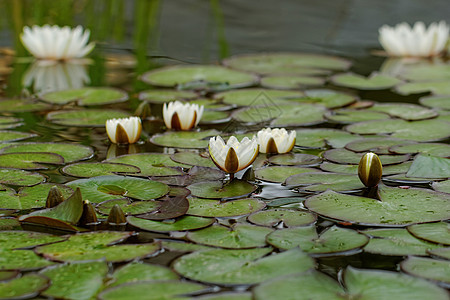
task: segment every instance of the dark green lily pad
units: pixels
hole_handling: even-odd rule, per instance
[[[76,102],[76,104],[81,106],[100,105],[116,103],[123,102],[128,100],[128,95],[123,91],[115,88],[107,87],[86,87],[82,88],[76,89],[71,89],[46,93],[39,96],[40,100],[53,104],[65,105],[72,102]]]
[[[366,110],[352,109],[343,108],[345,109],[340,109],[326,112],[324,116],[328,120],[337,123],[344,124],[348,124],[365,121],[376,120],[388,119],[390,118],[386,113],[370,111]]]
[[[241,224],[237,223],[230,227],[228,227],[221,225],[215,225],[202,229],[190,232],[188,232],[187,237],[189,240],[193,242],[210,246],[232,249],[240,249],[262,247],[266,246],[266,236],[274,230],[274,229],[246,224]]]
[[[15,112],[19,113],[28,112],[48,110],[52,107],[51,106],[47,104],[41,102],[33,101],[29,99],[6,99],[0,101],[0,109],[3,113],[10,112]]]
[[[450,110],[450,96],[429,96],[425,97],[421,97],[419,100],[420,104],[424,105],[425,106],[433,108],[446,110]]]
[[[40,183],[45,181],[45,177],[38,173],[34,173],[27,171],[19,169],[15,169],[1,168],[0,171],[0,183],[3,184],[22,186],[32,186]]]
[[[309,226],[305,227],[300,227],[277,230],[267,236],[267,242],[275,247],[282,249],[291,249],[295,247],[299,247],[305,252],[311,255],[318,256],[328,256],[347,253],[348,254],[355,254],[356,251],[361,251],[361,248],[369,242],[369,238],[365,235],[351,229],[342,228],[335,226],[330,227],[319,234],[317,234],[315,226]]]
[[[176,87],[185,89],[189,89],[188,86],[192,85],[194,90],[197,85],[193,83],[204,83],[209,86],[223,86],[228,89],[251,86],[257,82],[257,77],[250,74],[229,69],[221,66],[209,65],[197,65],[193,66],[189,65],[179,65],[175,66],[170,66],[161,68],[144,73],[141,77],[141,80],[152,85],[164,87]]]
[[[129,175],[146,177],[151,176],[169,176],[180,175],[184,174],[180,168],[183,167],[189,168],[190,166],[178,163],[170,159],[170,155],[161,153],[138,153],[136,154],[131,154],[119,156],[111,159],[106,160],[103,162],[114,163],[120,163],[134,166],[139,168],[142,171],[139,173],[134,173]]]
[[[213,248],[208,246],[191,243],[181,241],[165,240],[160,240],[161,243],[163,248],[170,251],[181,252],[192,252],[202,250],[207,250]]]
[[[189,170],[187,174],[176,176],[154,176],[150,177],[150,179],[168,184],[174,186],[187,186],[194,183],[206,181],[219,181],[225,179],[225,173],[217,168],[216,167],[212,168],[194,166]]]
[[[167,281],[140,281],[127,283],[110,288],[103,291],[98,295],[98,299],[105,300],[131,300],[136,299],[136,295],[145,296],[145,299],[150,300],[173,299],[183,299],[187,294],[200,292],[208,288],[205,286],[197,283],[175,280],[171,280]]]
[[[52,143],[23,143],[7,147],[0,150],[0,153],[7,153],[28,152],[30,153],[39,152],[56,153],[64,158],[64,163],[70,163],[91,158],[94,154],[94,150],[90,147],[78,144],[66,143]]]
[[[184,216],[177,219],[178,220],[159,221],[143,219],[131,216],[127,216],[127,220],[130,225],[134,226],[143,230],[157,232],[185,231],[207,227],[208,226],[215,222],[215,218],[207,218],[192,216]]]
[[[174,154],[173,154],[169,157],[176,162],[183,164],[191,165],[196,166],[207,167],[212,168],[216,168],[216,167],[207,153],[201,154],[196,153],[192,152],[184,151],[182,152],[178,152]]]
[[[450,180],[446,180],[444,181],[439,182],[435,182],[432,184],[432,188],[437,191],[441,192],[450,193]]]
[[[251,106],[239,109],[234,111],[231,116],[235,121],[245,123],[248,125],[263,123],[270,121],[280,116],[283,112],[281,108],[277,105],[272,105],[268,106]],[[289,105],[290,108],[293,108],[293,105]]]
[[[405,260],[401,262],[400,266],[402,271],[409,274],[414,276],[423,278],[441,283],[448,288],[450,285],[450,273],[449,262],[447,261],[421,257],[410,256]]]
[[[193,197],[189,197],[189,209],[186,214],[197,216],[208,217],[229,217],[245,215],[258,211],[262,210],[266,205],[264,201],[258,199],[252,198],[248,198],[229,201],[224,202],[219,200],[205,199]]]
[[[404,70],[401,74],[401,77],[406,79],[409,81],[431,81],[450,80],[450,66],[447,64],[442,64],[438,63],[434,64],[431,61],[425,64],[421,63],[409,64]]]
[[[213,136],[220,134],[215,130],[211,129],[197,132],[193,131],[170,131],[163,134],[157,134],[153,136],[150,140],[153,144],[160,146],[166,147],[183,148],[196,148],[198,149],[207,147],[210,140],[205,138]]]
[[[182,216],[187,212],[189,207],[189,203],[186,197],[188,196],[190,192],[187,189],[183,188],[178,189],[172,188],[168,195],[160,199],[160,205],[158,209],[154,211],[147,213],[138,215],[137,217],[150,220],[163,220],[172,219],[177,217]]]
[[[51,279],[51,286],[41,294],[48,297],[71,299],[84,299],[88,300],[93,298],[100,290],[108,272],[108,264],[104,261],[95,261],[93,262],[79,262],[68,264],[61,264],[44,269],[39,273]]]
[[[22,122],[23,120],[24,119],[10,116],[0,116],[0,125],[12,124]]]
[[[50,284],[50,279],[41,275],[31,273],[25,275],[21,277],[15,278],[9,281],[4,282],[0,282],[0,299],[7,299],[11,300],[18,299],[25,299],[32,298],[38,295],[41,291],[46,289]]]
[[[450,245],[450,224],[443,222],[436,222],[438,223],[420,224],[412,225],[407,227],[408,231],[416,237],[424,240],[440,244]]]
[[[5,230],[21,230],[22,228],[19,221],[15,218],[0,218],[0,230],[4,231]],[[2,274],[0,270],[0,282],[2,277],[1,276]]]
[[[66,126],[91,127],[105,127],[106,120],[114,118],[126,118],[130,117],[130,114],[126,112],[118,110],[104,109],[79,109],[75,110],[60,110],[51,112],[47,116],[47,120],[53,123]]]
[[[92,202],[97,203],[112,199],[116,199],[122,196],[140,200],[149,200],[158,198],[164,196],[170,190],[166,184],[146,179],[112,175],[107,175],[84,179],[80,179],[67,183],[67,185],[73,188],[80,188],[84,199],[87,199]]]
[[[448,138],[450,135],[448,128],[448,122],[435,119],[409,122],[401,119],[393,119],[391,120],[378,120],[363,122],[352,124],[346,127],[346,130],[353,133],[362,134],[388,134],[392,137],[417,141],[434,141]]]
[[[345,165],[343,164],[338,164],[325,162],[320,165],[320,169],[324,171],[338,173],[350,174],[357,175],[358,173],[358,165],[354,164]],[[384,166],[382,171],[384,176],[396,174],[406,173],[411,166],[412,162],[408,161],[403,163]]]
[[[346,149],[331,149],[323,153],[323,157],[328,160],[334,162],[344,164],[359,164],[360,161],[364,153],[357,153],[350,151]],[[380,160],[383,166],[385,165],[396,164],[401,163],[406,161],[410,158],[410,154],[405,154],[401,155],[379,155]]]
[[[16,168],[28,170],[44,170],[50,168],[43,164],[56,164],[56,165],[64,163],[64,159],[62,156],[55,153],[37,152],[32,153],[26,152],[19,152],[15,153],[8,153],[0,154],[0,167],[5,168]]]
[[[298,197],[280,197],[282,198],[277,198],[273,199],[266,203],[267,205],[267,207],[272,208],[280,207],[292,204],[298,204],[302,203],[305,199],[306,198]]]
[[[430,92],[435,95],[446,95],[450,94],[450,88],[447,81],[434,81],[430,82],[412,82],[401,84],[395,87],[396,92],[402,95],[407,95],[421,93]]]
[[[341,194],[331,191],[327,191],[321,194],[308,198],[304,203],[307,208],[316,213],[331,218],[364,225],[383,226],[405,226],[417,223],[424,223],[445,220],[450,218],[450,211],[442,208],[449,207],[449,200],[448,195],[441,193],[425,189],[415,188],[404,189],[379,185],[378,188],[381,201],[374,199],[356,196]]]
[[[89,162],[87,163],[77,163],[69,165],[64,167],[61,171],[69,176],[86,178],[105,175],[113,175],[123,173],[139,173],[140,169],[136,166],[119,163],[101,162]]]
[[[23,132],[13,131],[0,130],[0,143],[11,142],[18,141],[30,138],[35,137],[38,135],[36,134]]]
[[[446,179],[450,177],[450,159],[446,158],[432,156],[419,154],[415,157],[413,162],[410,168],[406,174],[407,177],[422,178],[439,178]]]
[[[308,211],[300,210],[295,210],[279,208],[271,209],[258,212],[252,214],[247,217],[247,220],[252,223],[263,226],[274,227],[280,225],[284,227],[295,227],[308,225],[314,223],[316,220],[316,216]]]
[[[48,259],[56,261],[72,262],[75,261],[86,261],[104,259],[108,262],[119,262],[128,261],[139,258],[144,258],[152,255],[161,249],[159,243],[138,244],[134,245],[132,244],[112,245],[120,242],[134,234],[130,232],[104,231],[98,231],[97,232],[81,233],[70,236],[67,241],[38,247],[34,250],[37,254],[42,255]]]
[[[428,251],[429,254],[435,257],[442,258],[449,260],[450,260],[450,247],[445,247],[447,248],[439,248],[433,249]]]
[[[273,75],[267,76],[262,78],[260,83],[263,87],[267,88],[278,89],[298,89],[303,88],[309,86],[319,86],[325,84],[325,79],[323,78],[312,76],[298,76]]]
[[[387,137],[371,137],[369,138],[365,138],[356,140],[349,143],[344,147],[347,149],[356,152],[373,152],[377,154],[391,154],[390,150],[393,146],[404,144],[409,142],[407,140],[391,138]],[[411,152],[404,152],[398,154],[406,154]]]
[[[307,97],[295,100],[302,103],[307,103],[318,104],[322,105],[328,108],[337,108],[349,105],[356,101],[356,97],[352,95],[345,93],[333,90],[323,89],[315,89],[311,90],[307,90],[304,92]]]
[[[147,201],[137,201],[131,202],[126,199],[115,199],[113,200],[108,200],[100,203],[96,207],[97,211],[104,215],[109,215],[112,207],[117,204],[121,208],[125,215],[135,215],[142,214],[157,210],[161,206],[160,202],[151,200]]]
[[[178,90],[162,89],[155,89],[143,91],[139,93],[139,100],[145,101],[151,103],[161,104],[172,101],[177,100],[187,100],[199,97],[195,92],[183,90],[183,91]]]
[[[402,82],[402,81],[394,77],[387,75],[382,74],[374,73],[367,77],[352,73],[341,73],[343,74],[338,74],[331,77],[331,81],[336,85],[341,86],[353,88],[361,90],[378,90],[387,89],[392,87]]]
[[[13,271],[0,271],[0,282],[10,280],[17,277],[20,273],[19,271],[15,270]]]
[[[292,274],[306,270],[314,267],[314,261],[307,255],[298,248],[292,249],[281,253],[265,256],[273,250],[270,248],[255,248],[257,249],[235,250],[216,249],[200,251],[185,255],[175,260],[172,267],[181,275],[192,280],[225,285],[231,285],[254,284],[273,278],[284,275]],[[216,266],[213,270],[210,266]]]
[[[0,249],[0,268],[3,270],[19,270],[28,271],[40,269],[48,266],[56,264],[34,253],[33,250],[20,250]],[[21,232],[19,231],[15,231],[16,233]]]
[[[416,185],[420,186],[427,185],[431,184],[432,181],[436,179],[432,178],[425,178],[407,177],[405,173],[399,173],[401,174],[392,175],[383,177],[382,180],[383,182],[395,185]]]
[[[252,293],[248,292],[225,292],[223,293],[213,294],[202,296],[196,297],[196,299],[201,300],[252,300]]]
[[[272,156],[269,157],[269,162],[276,165],[299,166],[309,166],[318,165],[322,160],[322,159],[315,155],[306,154],[298,153],[288,153],[284,154],[280,154]]]
[[[411,104],[403,103],[378,103],[373,106],[369,108],[369,110],[386,113],[394,117],[402,118],[402,119],[411,121],[429,119],[438,116],[437,111],[431,109],[425,108],[423,106]]]
[[[201,125],[205,125],[218,124],[225,123],[231,120],[231,118],[228,112],[220,111],[215,111],[207,110],[205,111],[204,111],[201,119],[199,124]]]
[[[305,53],[261,53],[259,54],[254,54],[236,55],[224,60],[223,64],[232,68],[240,70],[262,74],[318,74],[313,71],[319,72],[329,70],[344,70],[349,68],[352,62],[339,57]]]
[[[53,235],[44,233],[24,231],[0,231],[0,249],[3,250],[30,248],[40,245],[51,243],[60,242],[66,239],[63,237]]]
[[[312,148],[324,148],[328,145],[330,145],[334,148],[341,148],[351,141],[356,140],[362,138],[358,135],[355,135],[342,130],[323,128],[319,128],[317,129],[304,129],[296,130],[296,146]]]
[[[347,174],[324,172],[314,172],[312,173],[305,173],[301,174],[293,175],[287,178],[284,184],[290,188],[297,187],[302,190],[312,192],[322,192],[328,189],[336,191],[353,191],[362,189],[364,186],[361,182],[358,177],[352,174]]]
[[[135,261],[136,262],[131,262],[119,268],[113,273],[112,278],[112,282],[108,283],[108,287],[120,285],[125,283],[129,283],[139,281],[162,280],[175,280],[180,279],[178,275],[170,269],[164,266],[160,265],[149,264],[141,262]]]
[[[289,105],[277,106],[282,110],[282,114],[277,117],[271,121],[271,126],[275,127],[302,126],[306,126],[323,123],[325,120],[323,116],[326,111],[325,107],[321,105],[309,104],[299,104],[295,105]]]
[[[245,197],[249,195],[256,190],[256,186],[242,180],[235,179],[230,182],[225,184],[221,182],[201,182],[192,184],[187,187],[191,192],[192,195],[198,197],[202,198],[221,199],[227,199],[239,197]]]
[[[413,236],[406,229],[394,228],[390,229],[373,229],[362,231],[364,233],[372,237],[368,244],[366,246],[364,250],[366,252],[377,254],[398,256],[413,255],[420,255],[422,256],[427,255],[427,251],[432,249],[441,248],[442,246],[424,241]]]
[[[220,100],[207,98],[197,98],[199,99],[190,100],[189,103],[196,104],[204,106],[205,111],[227,111],[233,108],[233,106],[222,103]]]
[[[220,99],[224,103],[230,105],[251,107],[255,106],[264,107],[269,107],[274,105],[283,104],[289,103],[287,99],[297,98],[303,96],[303,93],[299,91],[287,91],[271,89],[257,89],[254,88],[250,89],[245,89],[233,90],[219,93],[214,96],[215,99]]]
[[[293,175],[310,172],[316,172],[318,169],[287,166],[269,166],[261,168],[255,170],[255,178],[266,181],[273,182],[283,183],[287,178]]]
[[[433,156],[444,157],[450,157],[450,145],[442,143],[410,143],[406,144],[402,144],[394,146],[389,147],[389,151],[395,153],[402,154],[409,153],[413,154],[417,153],[426,154]]]

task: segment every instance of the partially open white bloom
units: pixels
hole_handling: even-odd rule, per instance
[[[445,49],[450,30],[449,25],[444,21],[437,23],[432,23],[427,29],[423,22],[416,22],[412,28],[406,23],[397,24],[394,28],[384,24],[379,30],[379,41],[389,56],[407,57],[427,57],[440,55]]]
[[[204,107],[197,104],[183,103],[179,101],[173,101],[175,102],[165,103],[163,107],[163,117],[165,124],[168,129],[181,130],[189,130],[196,126],[199,122],[201,118],[203,113]]]
[[[25,48],[34,56],[39,59],[46,60],[68,60],[76,58],[82,58],[92,51],[95,45],[94,43],[88,43],[90,32],[89,30],[84,30],[82,26],[78,26],[73,29],[67,26],[61,28],[57,25],[51,26],[47,24],[43,26],[24,27],[23,32],[20,37]]]
[[[220,136],[210,138],[209,145],[209,152],[212,159],[218,168],[228,173],[235,173],[249,166],[256,158],[259,152],[259,147],[255,135],[251,140],[245,136],[240,143],[235,136],[231,136],[228,140],[226,144]]]
[[[296,136],[296,131],[292,130],[289,134],[284,128],[276,128],[274,129],[266,128],[261,130],[257,134],[257,140],[260,147],[259,151],[262,153],[285,153],[290,152],[293,148],[295,144]]]
[[[123,144],[130,144],[134,143],[138,141],[140,137],[142,129],[141,121],[139,117],[128,117],[130,118],[108,119],[106,122],[106,131],[108,136],[112,143]]]

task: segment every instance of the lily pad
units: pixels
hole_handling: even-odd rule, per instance
[[[201,167],[194,166],[189,170],[187,174],[176,176],[154,176],[150,177],[150,179],[168,184],[174,186],[186,186],[194,183],[206,181],[219,181],[225,179],[225,173],[217,168]]]
[[[0,282],[0,299],[7,299],[11,300],[18,299],[25,299],[32,298],[38,295],[41,291],[46,289],[50,285],[50,281],[47,277],[37,274],[30,273],[25,275],[21,277],[15,278],[9,281],[4,282]]]
[[[83,177],[87,178],[92,177],[106,175],[113,175],[123,173],[139,173],[140,169],[136,166],[118,163],[101,162],[90,162],[86,163],[77,163],[66,166],[60,170],[64,173],[70,176],[77,177]]]
[[[348,165],[325,162],[320,165],[320,169],[324,171],[336,173],[340,173],[358,175],[358,165],[354,164],[346,164]],[[382,171],[384,175],[390,175],[397,174],[406,173],[411,166],[412,162],[408,161],[403,163],[384,166]]]
[[[408,95],[413,94],[430,92],[435,95],[446,95],[450,94],[450,88],[448,85],[448,81],[433,81],[431,82],[410,82],[398,85],[395,89],[399,94],[404,95]]]
[[[312,76],[298,76],[276,75],[267,76],[262,78],[260,83],[263,87],[267,88],[278,89],[299,89],[304,87],[313,86],[319,86],[325,84],[325,79],[323,78]]]
[[[325,172],[314,172],[312,173],[305,173],[301,174],[293,175],[287,178],[284,184],[290,188],[297,187],[302,190],[312,192],[322,192],[328,189],[336,191],[353,191],[362,189],[364,186],[361,182],[358,177],[352,174],[345,174]]]
[[[183,148],[194,148],[198,149],[207,147],[210,140],[205,138],[219,134],[219,132],[215,130],[211,129],[198,132],[190,131],[170,131],[163,134],[156,134],[149,140],[154,144],[160,146],[166,147]]]
[[[272,156],[269,157],[269,162],[276,165],[299,166],[309,166],[318,165],[322,160],[318,156],[314,155],[298,153],[288,153],[286,154],[280,154]]]
[[[0,171],[0,183],[3,184],[22,186],[32,186],[40,183],[45,181],[45,177],[38,173],[34,173],[27,171],[19,169],[15,169],[1,168]]]
[[[68,264],[62,264],[49,267],[39,272],[51,280],[51,286],[42,293],[44,296],[57,298],[74,299],[92,299],[101,288],[104,280],[108,272],[108,264],[104,261],[99,261],[95,262],[79,262]]]
[[[56,91],[43,94],[39,96],[40,100],[53,104],[64,105],[73,102],[81,106],[100,105],[116,103],[123,102],[128,100],[128,95],[123,91],[115,88],[107,87],[83,87],[85,88],[73,89],[69,89],[60,91]]]
[[[330,161],[343,164],[359,164],[360,160],[364,153],[357,153],[344,149],[331,149],[323,153],[324,158]],[[407,161],[410,157],[407,153],[402,155],[379,155],[380,160],[383,166],[385,165],[396,164]]]
[[[38,135],[36,134],[23,132],[13,131],[0,130],[0,143],[2,143],[18,141],[30,138],[35,137]]]
[[[419,154],[415,157],[413,162],[410,168],[406,174],[407,177],[422,178],[441,178],[446,179],[450,177],[450,159],[446,158],[432,156]]]
[[[373,137],[369,138],[365,138],[356,140],[349,143],[344,147],[347,149],[356,152],[373,152],[377,154],[390,154],[391,147],[395,147],[397,145],[408,143],[407,140],[385,137]],[[402,152],[401,154],[407,154],[411,152]]]
[[[131,216],[127,216],[127,220],[130,225],[134,226],[143,230],[157,232],[185,231],[190,230],[202,228],[206,227],[214,223],[215,219],[213,218],[207,218],[192,216],[185,216],[181,217],[176,220],[160,221],[149,220],[135,217]]]
[[[401,75],[401,77],[406,79],[409,81],[431,81],[450,80],[450,66],[447,64],[442,64],[438,63],[434,64],[430,63],[426,64],[415,63],[417,64],[409,64],[404,70]]]
[[[303,96],[303,93],[299,91],[287,91],[271,89],[257,89],[254,88],[250,89],[245,89],[233,90],[219,93],[214,96],[215,99],[220,99],[224,103],[230,105],[251,107],[255,106],[264,107],[269,107],[274,105],[283,104],[287,104],[288,99],[297,98]]]
[[[43,164],[56,164],[56,165],[64,163],[64,158],[56,153],[36,152],[32,153],[26,152],[18,152],[16,153],[8,153],[0,154],[0,167],[5,168],[16,168],[28,170],[44,170],[50,168]]]
[[[255,176],[257,179],[271,182],[275,182],[282,183],[289,177],[293,175],[310,172],[316,172],[318,169],[287,166],[269,166],[261,168],[255,170]]]
[[[19,270],[28,271],[40,269],[48,266],[56,264],[34,253],[33,250],[18,250],[0,249],[0,268],[3,270]],[[19,230],[15,232],[20,232]]]
[[[450,224],[443,222],[436,222],[438,223],[420,224],[412,225],[407,227],[408,231],[416,237],[424,240],[440,244],[450,245]]]
[[[108,287],[117,286],[125,283],[129,283],[139,281],[162,280],[176,280],[180,277],[170,269],[161,265],[157,265],[149,264],[141,262],[131,262],[119,268],[113,273],[112,278],[112,282],[108,284]]]
[[[425,108],[419,105],[410,104],[404,103],[378,103],[373,106],[369,108],[369,110],[386,113],[391,116],[401,118],[408,121],[421,120],[433,118],[438,116],[437,111],[431,109]]]
[[[304,92],[307,97],[295,100],[302,103],[306,103],[319,104],[331,109],[332,108],[337,108],[349,105],[356,101],[356,97],[350,94],[345,93],[333,90],[323,89],[314,89],[310,90],[307,90]]]
[[[439,248],[433,249],[428,251],[428,253],[434,257],[448,259],[446,260],[450,260],[450,247],[445,247],[447,248]]]
[[[43,183],[29,187],[24,187],[20,188],[14,200],[7,198],[5,199],[4,195],[0,200],[0,207],[4,208],[23,209],[27,209],[43,207],[45,206],[47,197],[50,190],[53,186],[56,186],[62,194],[65,200],[74,192],[73,189],[65,185],[52,183]]]
[[[336,85],[341,86],[353,88],[361,90],[378,90],[387,89],[392,87],[402,82],[402,81],[392,76],[381,74],[374,72],[369,77],[364,77],[360,75],[352,73],[344,73],[335,75],[331,77],[331,81]]]
[[[316,213],[331,218],[364,225],[383,226],[405,226],[420,223],[431,222],[445,220],[450,218],[450,210],[444,209],[449,207],[449,202],[448,195],[430,190],[417,188],[402,189],[394,187],[390,187],[379,185],[378,187],[380,200],[362,197],[341,194],[331,191],[327,191],[321,194],[308,198],[304,203],[307,208]]]
[[[94,150],[90,147],[78,144],[64,143],[52,143],[23,143],[7,147],[0,150],[0,153],[9,153],[26,152],[30,153],[39,152],[56,153],[64,158],[64,163],[69,163],[77,161],[91,158],[94,154]]]
[[[157,201],[137,201],[131,202],[126,199],[115,199],[113,200],[108,200],[100,203],[96,207],[97,211],[104,215],[108,215],[114,205],[119,205],[125,215],[136,215],[145,213],[157,210],[161,205],[161,203]]]
[[[181,241],[165,240],[159,240],[161,243],[163,248],[170,251],[181,252],[192,252],[196,251],[203,250],[211,249],[213,247],[191,243]]]
[[[248,292],[222,292],[224,293],[213,294],[202,296],[196,297],[196,299],[201,300],[252,300],[252,293]]]
[[[249,195],[256,190],[257,187],[247,182],[242,180],[235,179],[230,182],[225,184],[221,182],[201,182],[192,184],[187,187],[191,192],[193,196],[202,198],[221,199],[227,199],[241,197],[245,197]]]
[[[69,236],[68,241],[37,247],[35,250],[36,253],[45,257],[50,260],[67,262],[96,260],[100,259],[104,259],[108,262],[119,262],[128,261],[139,258],[144,258],[153,255],[160,250],[160,245],[157,243],[139,244],[133,245],[134,244],[112,245],[122,241],[134,234],[130,232],[102,231],[96,232],[82,233]]]
[[[406,144],[402,144],[394,146],[389,147],[389,151],[395,153],[402,154],[409,153],[413,154],[417,153],[426,154],[433,156],[444,157],[450,157],[450,145],[442,143],[410,143]]]
[[[31,248],[40,245],[51,243],[59,242],[65,240],[65,238],[58,236],[44,233],[24,231],[0,231],[0,238],[1,242],[0,245],[0,249],[4,250],[19,249]]]
[[[52,107],[51,106],[47,104],[40,102],[35,101],[28,99],[5,99],[0,101],[0,110],[4,113],[11,112],[13,113],[18,112],[16,113],[30,112],[48,110]]]
[[[189,209],[186,214],[197,216],[208,217],[229,217],[245,215],[258,211],[262,210],[266,205],[264,201],[258,199],[252,198],[248,198],[229,201],[224,202],[219,200],[203,199],[201,198],[191,197],[187,200],[189,200]]]
[[[168,195],[160,199],[160,205],[158,209],[154,211],[147,213],[138,215],[137,217],[150,220],[163,220],[172,219],[177,217],[182,216],[187,212],[189,207],[189,203],[186,197],[189,195],[189,191],[183,188],[181,189],[176,189],[176,192],[174,193],[175,188],[172,188]]]
[[[389,115],[385,114],[385,113],[366,110],[357,109],[353,109],[343,108],[345,109],[340,109],[326,112],[324,116],[328,120],[337,123],[344,124],[348,124],[365,121],[375,120],[390,119]]]
[[[197,98],[198,94],[194,92],[184,90],[184,91],[165,89],[155,89],[143,91],[139,93],[139,100],[157,104],[161,104],[172,101],[177,100],[187,100]]]
[[[428,96],[426,97],[421,97],[419,100],[420,104],[424,105],[425,106],[437,109],[450,110],[450,96]]]
[[[246,224],[241,224],[237,223],[231,227],[227,227],[222,225],[215,225],[202,229],[190,232],[188,232],[187,237],[190,240],[196,243],[212,246],[230,249],[240,249],[262,247],[266,246],[266,236],[273,231],[271,228],[257,226]]]
[[[450,287],[450,265],[448,261],[434,259],[421,257],[410,256],[405,260],[401,262],[400,266],[402,271],[409,274],[414,276],[423,278],[441,283],[446,287]]]
[[[437,191],[441,192],[450,193],[450,180],[446,180],[444,181],[439,182],[435,182],[432,184],[432,188]]]
[[[283,112],[280,116],[271,121],[271,126],[275,127],[290,126],[306,126],[323,123],[325,120],[323,116],[326,111],[325,107],[321,105],[309,104],[298,104],[293,106],[289,105],[283,106],[279,106]]]
[[[214,164],[209,156],[209,153],[204,155],[186,151],[182,151],[184,152],[178,152],[174,154],[172,154],[170,158],[176,162],[189,165],[205,167],[214,168],[216,168],[215,164]]]
[[[126,112],[118,110],[104,109],[79,109],[75,110],[60,110],[51,112],[47,116],[47,120],[53,123],[65,126],[90,127],[105,127],[106,120],[114,118],[126,118],[130,117],[130,114]]]
[[[141,80],[152,85],[164,87],[185,87],[191,84],[195,87],[195,83],[205,83],[208,85],[216,85],[225,86],[227,88],[236,88],[250,86],[257,82],[256,76],[250,74],[229,69],[221,66],[207,65],[197,65],[193,66],[189,65],[180,65],[176,66],[170,66],[161,68],[144,73],[141,77]]]
[[[92,202],[97,203],[112,199],[116,199],[121,196],[127,197],[139,200],[149,200],[158,198],[164,196],[170,190],[166,184],[146,179],[112,175],[107,175],[84,179],[80,179],[67,183],[68,186],[74,188],[80,188],[84,199],[87,199]]]
[[[257,249],[235,250],[216,249],[200,251],[185,255],[175,260],[172,267],[181,275],[192,280],[224,285],[231,285],[254,284],[273,278],[284,275],[292,274],[310,269],[314,267],[314,261],[306,254],[297,248],[280,253],[266,256],[273,249],[269,248],[255,248]],[[213,270],[210,266],[216,266]]]
[[[288,227],[295,227],[309,225],[316,221],[316,216],[308,211],[302,210],[295,210],[279,208],[271,209],[258,212],[252,214],[247,217],[248,221],[254,224],[271,227],[279,226]]]
[[[214,111],[206,110],[205,112],[204,110],[202,117],[200,121],[200,125],[208,125],[225,123],[231,120],[231,118],[228,112],[220,111]]]
[[[324,148],[328,145],[330,145],[334,148],[341,148],[351,141],[356,140],[362,138],[358,135],[355,135],[345,131],[335,129],[323,128],[319,128],[315,129],[304,129],[296,130],[296,146],[312,148]]]

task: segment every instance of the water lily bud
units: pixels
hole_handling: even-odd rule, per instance
[[[46,208],[51,208],[56,206],[64,201],[64,198],[62,194],[58,188],[56,187],[58,186],[52,186],[50,190],[47,197],[46,202]]]
[[[137,108],[135,111],[135,115],[140,117],[143,120],[151,116],[151,110],[149,102],[143,101]]]
[[[80,216],[79,224],[82,225],[95,225],[100,223],[98,220],[95,210],[92,204],[87,200],[86,199],[83,203],[83,210],[81,218]]]
[[[209,146],[209,150],[211,158],[218,168],[228,173],[233,174],[249,166],[256,158],[259,151],[259,146],[254,135],[251,141],[248,137],[244,137],[240,143],[236,137],[232,136],[229,138],[226,144],[220,136],[210,138]]]
[[[118,204],[115,204],[111,209],[108,216],[107,221],[108,224],[111,225],[124,225],[127,223],[124,212]]]
[[[173,101],[175,102],[165,103],[163,107],[163,117],[165,125],[168,129],[179,130],[189,130],[195,127],[199,122],[201,118],[203,113],[204,107],[197,104],[183,103],[179,101]]]
[[[257,137],[258,143],[260,147],[259,151],[262,153],[271,153],[278,154],[290,152],[293,148],[295,144],[296,134],[294,130],[289,133],[283,128],[280,129],[276,128],[274,129],[266,128],[261,130],[257,133]]]
[[[373,187],[377,186],[381,179],[382,175],[382,166],[381,162],[379,158],[376,154],[372,153],[366,153],[361,159],[359,163],[358,170],[358,175],[362,183],[367,187]]]
[[[123,144],[130,144],[134,143],[138,141],[140,137],[142,129],[141,121],[139,117],[128,117],[130,118],[110,119],[106,120],[106,131],[108,136],[112,143]]]

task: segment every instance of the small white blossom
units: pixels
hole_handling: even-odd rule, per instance
[[[112,143],[125,144],[130,144],[134,143],[138,141],[140,137],[142,129],[141,121],[139,117],[128,117],[130,118],[108,119],[106,122],[106,131],[108,136]]]
[[[173,101],[175,102],[165,103],[163,107],[163,117],[165,124],[168,129],[181,130],[189,130],[195,127],[199,122],[201,118],[203,113],[204,107],[197,104],[183,103],[179,101]]]
[[[296,131],[292,130],[289,134],[284,128],[279,129],[277,128],[274,129],[267,128],[260,130],[257,134],[257,138],[261,153],[285,153],[290,152],[293,148],[295,144],[296,136]]]

